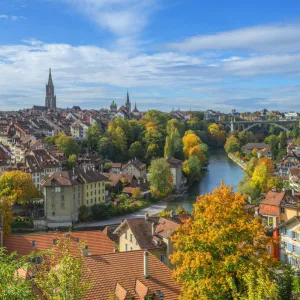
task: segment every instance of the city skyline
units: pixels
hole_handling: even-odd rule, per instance
[[[85,109],[108,107],[113,100],[120,106],[124,103],[128,87],[132,103],[137,102],[140,110],[155,108],[165,111],[179,108],[183,110],[201,110],[212,109],[227,112],[234,108],[240,111],[252,111],[264,108],[283,111],[300,111],[300,87],[299,83],[300,59],[300,23],[297,16],[300,6],[295,0],[285,7],[278,1],[242,3],[231,1],[221,4],[216,1],[201,4],[196,1],[177,1],[172,4],[168,1],[138,0],[86,0],[82,1],[60,0],[47,1],[37,0],[27,1],[5,0],[0,2],[0,102],[1,110],[15,110],[44,104],[48,69],[52,68],[58,102],[57,107],[70,107],[78,105]]]

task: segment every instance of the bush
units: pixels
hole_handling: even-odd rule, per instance
[[[88,210],[87,206],[83,205],[79,207],[78,212],[78,216],[80,221],[83,221],[81,222],[87,221],[88,217]]]
[[[13,228],[33,228],[33,221],[31,220],[24,219],[20,217],[16,217],[12,223],[11,226]]]

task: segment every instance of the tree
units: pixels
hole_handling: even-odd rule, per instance
[[[186,158],[190,157],[189,156],[190,149],[194,147],[199,145],[201,141],[199,137],[192,131],[187,131],[182,139],[183,145],[183,151]]]
[[[188,212],[183,205],[180,204],[177,208],[176,211],[176,215],[184,215],[188,214]]]
[[[71,252],[72,244],[72,240],[70,236],[66,238],[57,238],[55,247],[42,255],[41,264],[37,265],[37,273],[34,279],[36,285],[46,299],[69,300],[83,299],[86,293],[91,286],[88,279],[83,277],[83,269],[84,257],[83,250],[85,246],[84,244],[80,243],[74,254],[73,249]]]
[[[31,199],[39,196],[39,192],[34,183],[32,179],[32,175],[30,173],[26,173],[18,170],[16,171],[6,172],[0,176],[0,198],[5,197],[12,199],[13,203],[23,204]]]
[[[216,188],[211,194],[200,196],[194,206],[193,216],[182,224],[172,238],[176,250],[171,256],[171,261],[176,267],[173,274],[177,280],[183,282],[182,295],[181,299],[269,299],[277,296],[276,285],[272,279],[272,268],[274,261],[267,252],[266,245],[270,242],[270,238],[266,237],[263,226],[258,219],[245,211],[246,197],[233,192],[233,188],[222,183],[220,187]]]
[[[240,143],[237,138],[233,135],[232,135],[228,138],[227,139],[224,147],[226,152],[228,153],[232,153],[240,151],[241,147]]]
[[[261,164],[256,166],[252,176],[251,183],[249,184],[255,188],[256,188],[261,191],[267,191],[267,183],[269,178],[268,173],[267,167],[265,164]]]
[[[287,144],[287,139],[288,141],[287,135],[285,131],[282,131],[279,136],[279,141],[281,148],[286,148]]]
[[[100,138],[101,138],[101,130],[97,122],[96,121],[93,125],[88,128],[86,132],[87,144],[89,151],[97,151],[98,147],[98,143]]]
[[[226,139],[226,134],[222,125],[220,125],[213,123],[208,128],[210,139],[213,145],[217,147],[223,147],[225,143]]]
[[[160,150],[157,144],[150,144],[147,149],[146,155],[146,159],[148,163],[149,162],[154,158],[156,158],[160,157]]]
[[[192,182],[200,180],[201,176],[201,167],[202,167],[200,159],[196,156],[191,156],[186,160],[184,161],[183,166],[183,172],[187,177],[190,183],[191,182]]]
[[[106,136],[102,136],[98,142],[98,152],[102,157],[107,158],[112,158],[112,143],[110,139]]]
[[[74,166],[75,167],[77,164],[77,155],[75,154],[71,154],[68,158],[67,160],[67,164],[68,170],[72,170]]]
[[[137,199],[141,198],[142,194],[141,193],[141,189],[139,188],[135,188],[133,189],[132,198],[136,200]]]
[[[205,164],[206,159],[205,155],[203,153],[200,149],[199,145],[195,146],[191,148],[190,149],[189,153],[189,157],[194,156],[198,157],[200,161],[200,165],[203,166],[204,162]]]
[[[145,160],[145,152],[143,147],[140,142],[136,141],[137,142],[132,143],[129,149],[129,155],[131,159],[135,159],[136,158],[143,161]]]
[[[115,129],[113,128],[115,127],[109,127],[108,129],[108,133],[112,143],[113,149],[113,158],[116,159],[123,160],[126,158],[125,156],[127,148],[127,138],[125,133],[123,129],[119,126]]]
[[[153,193],[158,195],[160,196],[164,196],[168,194],[172,189],[172,176],[169,163],[164,159],[163,158],[159,158],[157,159],[153,159],[149,168],[149,180],[151,185],[151,189]]]
[[[74,139],[70,136],[68,136],[63,133],[59,135],[55,141],[55,143],[59,150],[63,152],[64,153],[66,157],[68,157],[72,154],[78,154],[79,150],[79,145],[75,139]]]
[[[13,221],[13,211],[12,209],[14,202],[11,198],[5,197],[0,197],[0,215],[2,215],[3,219],[3,233],[4,235],[8,235],[11,231],[11,224]]]
[[[264,140],[266,144],[267,143],[270,146],[272,155],[272,159],[275,160],[276,160],[278,153],[278,148],[279,142],[277,136],[273,135],[271,135]]]
[[[83,205],[79,207],[78,210],[78,216],[79,220],[83,222],[87,220],[89,215],[88,214],[88,207],[85,205]]]
[[[17,257],[16,253],[7,254],[5,248],[0,248],[0,298],[3,300],[21,300],[25,299],[28,300],[35,299],[32,290],[31,281],[24,278],[21,274],[22,271],[26,271],[30,265],[26,260],[26,258],[21,258]]]
[[[268,158],[264,157],[262,159],[261,157],[258,161],[258,165],[264,164],[265,166],[266,164],[268,174],[271,174],[274,170],[274,164],[272,160]]]

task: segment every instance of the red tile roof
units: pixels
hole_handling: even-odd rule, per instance
[[[20,255],[27,255],[33,252],[44,251],[50,249],[54,247],[54,240],[60,237],[65,237],[67,233],[61,234],[52,233],[50,234],[41,234],[19,235],[14,235],[4,236],[4,245],[7,249],[8,253],[11,253],[15,251]],[[72,246],[75,254],[78,246],[78,242],[85,242],[88,247],[89,255],[109,253],[113,252],[115,248],[115,244],[101,231],[84,231],[80,232],[71,232],[70,236],[74,242]],[[34,240],[35,246],[32,245]]]
[[[144,276],[144,250],[133,251],[92,256],[86,258],[84,264],[86,272],[83,274],[90,280],[92,287],[84,299],[91,300],[106,300],[115,295],[116,293],[124,299],[124,295],[129,295],[136,299],[144,299],[143,295],[139,295],[138,292],[143,294],[148,291],[149,293],[154,294],[154,300],[158,300],[162,299],[158,295],[158,291],[162,292],[165,300],[178,300],[180,293],[181,285],[173,280],[171,270],[150,253],[148,253],[148,262],[149,276],[146,280]]]

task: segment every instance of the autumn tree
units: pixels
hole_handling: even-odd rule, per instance
[[[30,173],[26,173],[18,170],[17,171],[5,172],[0,177],[0,198],[5,197],[12,199],[13,203],[23,204],[27,202],[27,201],[31,199],[39,196],[39,192],[37,188],[36,188],[32,179],[32,175]]]
[[[223,147],[225,143],[226,139],[226,134],[223,125],[219,125],[214,123],[208,127],[208,130],[211,142],[215,147]]]
[[[188,212],[183,205],[180,204],[177,208],[176,211],[176,215],[184,215],[188,214]]]
[[[226,142],[224,147],[226,152],[228,153],[232,153],[240,151],[241,147],[239,140],[233,135],[231,135],[231,136],[227,138]]]
[[[71,300],[83,299],[87,292],[91,287],[88,277],[83,277],[84,265],[84,250],[85,245],[81,243],[75,248],[72,245],[73,241],[70,236],[66,238],[58,237],[56,240],[56,245],[50,251],[43,253],[41,263],[37,267],[37,272],[34,278],[34,283],[46,299]]]
[[[189,153],[191,149],[192,148],[199,145],[201,142],[200,138],[192,131],[187,131],[183,137],[182,139],[183,145],[183,151],[186,158],[190,157],[189,156]]]
[[[212,193],[198,197],[191,218],[185,221],[178,229],[176,233],[172,238],[176,250],[170,257],[171,261],[176,267],[174,271],[175,278],[183,283],[181,299],[207,299],[211,300],[226,299],[275,299],[277,292],[276,284],[272,279],[272,272],[273,260],[267,252],[266,246],[271,240],[265,236],[264,228],[259,219],[245,211],[246,197],[233,192],[233,188],[222,183],[220,187],[216,188]]]
[[[160,196],[164,196],[168,194],[172,189],[172,182],[173,180],[171,172],[169,163],[164,159],[163,158],[159,158],[157,159],[153,159],[149,168],[149,180],[151,185],[151,189],[154,194]]]
[[[133,189],[132,198],[136,200],[140,198],[141,198],[142,195],[141,190],[141,189],[137,187],[138,188],[135,188]]]
[[[11,225],[13,218],[12,208],[14,204],[24,204],[28,201],[40,195],[38,190],[35,186],[31,174],[20,171],[13,171],[9,172],[6,172],[0,176],[0,214],[3,215],[3,227],[5,235],[10,233],[11,229]]]
[[[3,300],[21,300],[25,299],[28,300],[35,299],[32,290],[31,281],[26,279],[22,276],[22,272],[26,272],[30,265],[26,259],[17,257],[16,253],[9,254],[8,255],[4,247],[0,248],[0,298]]]

